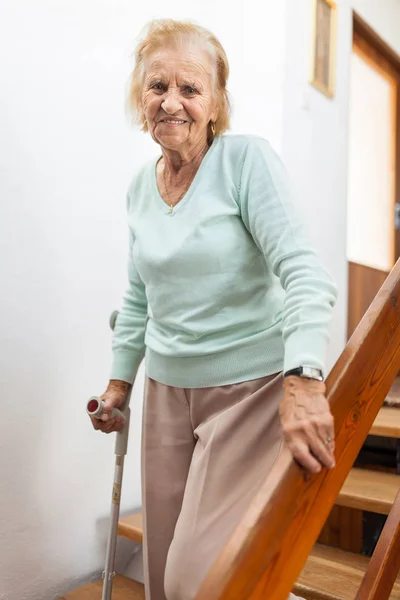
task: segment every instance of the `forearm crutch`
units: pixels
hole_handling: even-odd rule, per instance
[[[118,523],[119,519],[122,480],[123,476],[124,459],[127,452],[127,448],[129,432],[130,412],[129,402],[133,385],[130,386],[125,403],[121,411],[113,408],[112,415],[121,414],[124,416],[125,422],[123,429],[119,432],[117,432],[115,448],[115,466],[110,519],[107,546],[105,568],[103,572],[103,583],[102,600],[111,600],[112,594],[113,581],[115,576],[115,561]],[[98,418],[102,417],[101,416],[104,403],[98,396],[92,396],[87,403],[87,413]],[[114,311],[110,318],[110,326],[113,331],[118,314],[118,311]]]

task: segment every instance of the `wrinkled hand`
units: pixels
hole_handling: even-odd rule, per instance
[[[126,382],[117,380],[110,380],[107,389],[101,398],[105,403],[101,419],[90,416],[94,429],[99,430],[105,433],[110,433],[116,431],[121,431],[124,425],[125,421],[121,415],[114,418],[110,417],[113,408],[120,408],[125,403],[130,386],[130,384]]]
[[[323,466],[330,468],[335,467],[334,450],[335,446],[334,439],[334,421],[327,401],[325,397],[325,384],[316,380],[302,378],[294,376],[284,377],[284,396],[280,408],[280,416],[284,440],[296,461],[310,473],[318,473]]]

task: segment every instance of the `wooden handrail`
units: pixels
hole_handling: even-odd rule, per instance
[[[400,261],[398,261],[351,338],[328,378],[327,393],[335,421],[336,437],[336,467],[333,471],[322,470],[317,476],[307,477],[292,459],[289,451],[284,449],[249,508],[204,581],[195,600],[286,600],[325,522],[332,507],[400,367]]]
[[[400,568],[400,491],[396,497],[389,515],[381,534],[356,597],[356,600],[388,600]]]

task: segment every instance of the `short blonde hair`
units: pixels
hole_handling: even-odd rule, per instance
[[[133,122],[141,124],[143,131],[149,131],[144,115],[142,103],[142,95],[145,73],[145,59],[159,48],[189,39],[190,41],[197,40],[204,42],[214,64],[214,82],[218,115],[214,125],[216,134],[221,134],[230,128],[230,103],[227,88],[227,82],[229,74],[229,66],[226,54],[219,40],[208,30],[190,22],[178,21],[169,19],[153,20],[147,25],[143,39],[139,42],[134,52],[135,64],[128,83],[127,102],[127,113],[133,117]]]

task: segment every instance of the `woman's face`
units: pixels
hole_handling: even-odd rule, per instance
[[[213,83],[212,79],[213,67],[212,60],[206,52],[194,44],[187,43],[178,49],[170,48],[159,49],[148,58],[142,96],[143,107],[149,130],[154,140],[163,147],[172,150],[188,150],[206,143],[208,122],[216,120],[217,113],[213,93]]]

